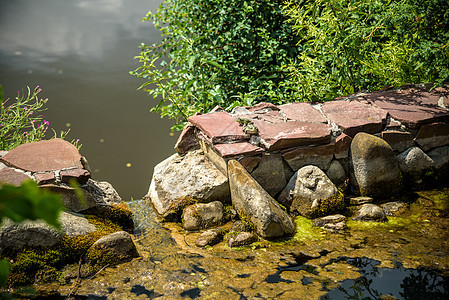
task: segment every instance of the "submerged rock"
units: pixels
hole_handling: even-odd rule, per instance
[[[393,202],[389,202],[382,205],[381,206],[384,212],[387,216],[395,216],[399,215],[403,213],[407,210],[409,206],[407,203],[399,201],[395,201]]]
[[[384,212],[381,207],[378,206],[373,204],[363,204],[359,209],[356,214],[353,218],[354,220],[363,221],[370,221],[383,222],[387,221],[387,218]]]
[[[344,207],[344,198],[335,185],[330,180],[322,170],[315,166],[307,166],[298,170],[296,183],[292,195],[293,201],[291,207],[291,211],[296,211],[301,215],[307,217],[317,217],[326,215]]]
[[[176,153],[154,167],[154,172],[149,191],[147,195],[152,203],[158,214],[164,218],[168,218],[171,215],[175,214],[178,210],[183,208],[184,203],[187,198],[193,198],[199,202],[210,202],[218,200],[224,202],[229,201],[230,194],[228,181],[226,177],[204,156],[202,151],[198,150],[187,153],[183,158]]]
[[[222,229],[210,229],[205,231],[196,239],[195,245],[199,247],[203,247],[208,246],[206,245],[212,246],[222,241],[224,232]]]
[[[242,219],[245,219],[253,223],[256,233],[262,237],[269,238],[293,234],[296,229],[289,215],[280,206],[260,185],[246,170],[237,160],[230,160],[228,163],[228,172],[232,203]]]
[[[399,192],[402,186],[402,178],[396,157],[392,149],[387,142],[380,138],[366,133],[358,133],[354,138],[351,145],[351,152],[355,178],[360,192],[361,196],[386,197]]]
[[[187,230],[197,230],[203,228],[207,228],[215,226],[221,224],[223,220],[224,214],[223,209],[223,205],[220,201],[215,201],[206,204],[202,203],[194,204],[189,206],[184,209],[182,217],[182,221],[183,227]]]
[[[340,214],[336,214],[338,215],[331,215],[319,218],[314,219],[312,223],[313,226],[317,227],[321,227],[332,232],[336,232],[341,231],[347,229],[346,222],[347,218]]]
[[[258,241],[258,236],[251,232],[240,232],[235,235],[231,235],[229,238],[228,242],[228,246],[232,248],[233,247],[238,247],[252,244],[253,243]]]

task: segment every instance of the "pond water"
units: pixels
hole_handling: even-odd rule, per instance
[[[136,90],[142,82],[128,74],[139,65],[133,58],[139,54],[140,42],[150,44],[160,40],[160,34],[151,23],[140,21],[150,9],[154,11],[162,0],[73,0],[69,1],[51,0],[30,1],[26,0],[0,0],[0,84],[4,87],[5,97],[14,98],[18,90],[39,85],[43,90],[40,97],[48,99],[46,117],[57,131],[71,129],[68,139],[79,139],[83,146],[80,153],[87,157],[95,179],[109,181],[125,200],[140,198],[147,193],[154,166],[174,152],[173,147],[177,137],[169,135],[172,122],[148,111],[155,101],[144,92]]]

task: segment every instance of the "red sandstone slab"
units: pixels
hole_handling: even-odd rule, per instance
[[[409,148],[413,146],[413,136],[410,132],[397,131],[391,130],[393,131],[383,131],[382,134],[382,139],[383,139],[391,146],[393,150],[400,152],[402,152]]]
[[[429,91],[430,86],[426,86],[418,87],[414,86],[407,88],[393,91],[377,92],[365,95],[365,98],[377,107],[387,110],[392,117],[410,128],[417,128],[421,125],[436,122],[449,122],[449,111],[439,106],[448,102],[449,86],[442,87]]]
[[[259,112],[257,111],[267,110],[278,111],[279,109],[277,106],[271,103],[263,102],[261,102],[251,107],[244,107],[246,108],[251,112]]]
[[[245,155],[250,156],[258,154],[264,152],[264,149],[261,148],[253,145],[247,142],[242,142],[238,143],[216,144],[212,147],[224,158],[226,158],[241,155]]]
[[[296,121],[308,122],[327,123],[327,121],[324,117],[321,112],[313,107],[311,103],[307,102],[296,102],[294,103],[285,104],[279,106],[280,109],[285,115],[288,119]]]
[[[32,179],[30,177],[25,174],[21,172],[19,172],[11,168],[6,167],[0,170],[0,187],[2,183],[4,183],[16,186],[20,186],[24,181]]]
[[[77,181],[78,183],[82,184],[86,183],[91,176],[90,172],[87,170],[79,168],[75,168],[77,169],[72,169],[64,170],[60,171],[60,175],[62,183],[69,183],[73,179]]]
[[[305,145],[316,144],[321,144],[328,143],[331,138],[331,131],[329,125],[321,123],[314,123],[295,121],[291,121],[287,122],[270,124],[266,122],[256,120],[254,123],[259,130],[259,135],[266,143],[269,151],[271,151],[288,148]]]
[[[374,100],[393,101],[397,101],[403,104],[409,104],[433,107],[437,107],[441,104],[445,104],[448,108],[449,100],[449,85],[438,87],[432,90],[432,84],[423,84],[425,85],[408,86],[404,86],[396,90],[381,91],[375,92],[365,95],[365,98],[370,101]]]
[[[202,115],[195,115],[188,118],[188,121],[195,126],[205,133],[211,140],[215,144],[228,142],[235,141],[239,141],[248,140],[250,136],[249,134],[245,134],[242,129],[236,121],[236,119],[226,112],[218,112],[216,113],[210,113]]]
[[[199,147],[198,141],[196,137],[195,128],[195,127],[190,124],[187,124],[183,129],[179,137],[178,138],[174,148],[178,153],[183,154],[192,149]]]
[[[278,123],[285,122],[284,117],[279,111],[270,111],[262,114],[258,114],[256,119],[260,119],[271,123]]]
[[[421,126],[421,127],[415,138],[415,142],[425,151],[426,151],[432,148],[443,146],[449,144],[449,123],[443,123],[439,122],[437,123],[428,124]]]
[[[45,173],[37,173],[33,175],[38,185],[51,184],[55,183],[56,180],[55,175],[53,172],[47,172]]]
[[[343,132],[352,137],[359,132],[374,133],[380,132],[386,122],[387,116],[387,111],[378,108],[358,101],[348,101],[341,100],[337,101],[325,102],[322,107],[322,111],[327,118],[341,128]]]
[[[350,145],[352,141],[352,138],[344,133],[342,133],[335,141],[334,152],[335,158],[338,159],[347,158],[349,155],[349,151]]]
[[[38,172],[53,171],[68,168],[82,168],[81,157],[76,147],[68,142],[61,139],[50,139],[21,145],[13,149],[0,159],[1,161],[10,166],[20,169],[33,172]]]
[[[324,170],[328,169],[329,166],[333,158],[334,152],[334,143],[322,145],[307,147],[299,147],[295,149],[282,151],[282,155],[284,159],[294,171],[295,171],[307,165],[314,165]]]

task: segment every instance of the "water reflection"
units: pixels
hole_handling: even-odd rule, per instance
[[[160,39],[160,33],[148,22],[142,22],[141,18],[150,10],[156,10],[161,0],[74,0],[70,1],[50,0],[31,1],[27,0],[0,1],[0,83],[4,88],[5,96],[12,98],[20,88],[39,85],[43,88],[42,97],[49,98],[48,109],[45,116],[56,130],[66,130],[70,124],[71,133],[69,139],[80,139],[83,145],[82,154],[88,158],[95,179],[108,180],[125,200],[142,197],[147,191],[154,166],[173,153],[176,136],[169,136],[171,122],[149,112],[154,100],[141,91],[135,89],[142,83],[127,73],[139,64],[133,59],[139,52],[138,46],[143,42],[150,44]]]
[[[341,258],[336,261],[345,261],[351,265],[360,269],[361,277],[354,280],[344,280],[339,287],[330,291],[327,295],[321,298],[322,300],[327,299],[386,299],[385,294],[394,297],[393,299],[448,299],[449,293],[449,278],[441,276],[432,271],[423,268],[415,269],[406,269],[400,263],[396,263],[395,269],[385,268],[379,268],[380,261],[365,258]]]

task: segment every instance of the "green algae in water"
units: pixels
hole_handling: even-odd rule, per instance
[[[292,241],[316,241],[321,240],[325,238],[325,235],[322,229],[315,227],[312,226],[312,220],[306,218],[301,216],[297,216],[295,220],[296,228],[296,232],[293,238],[292,237]]]

